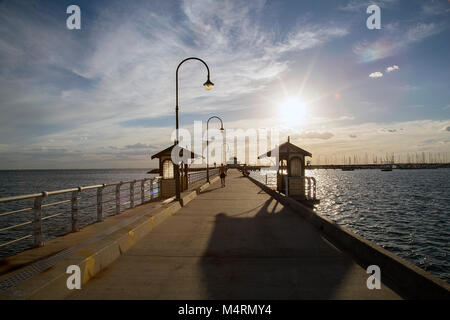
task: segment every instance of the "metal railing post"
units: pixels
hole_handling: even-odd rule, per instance
[[[289,195],[289,181],[288,176],[285,176],[285,190],[286,194],[285,194],[287,198]]]
[[[119,214],[120,212],[120,188],[122,184],[122,182],[120,182],[120,183],[116,185],[116,191],[115,195],[116,201],[116,214]]]
[[[313,198],[315,201],[316,197],[316,179],[313,177],[311,177],[311,178],[313,182]]]
[[[42,227],[41,223],[42,211],[42,201],[44,196],[45,198],[45,192],[42,192],[43,195],[34,199],[34,204],[33,209],[34,213],[33,226],[34,246],[39,247],[43,245],[42,238]]]
[[[311,179],[308,177],[306,177],[306,178],[308,182],[308,199],[311,199]]]
[[[141,204],[142,204],[146,201],[144,200],[145,198],[145,182],[146,180],[145,179],[141,181]]]
[[[161,192],[162,188],[162,181],[161,179],[157,179],[157,186],[158,190],[157,197],[161,197],[162,196]]]
[[[103,195],[102,193],[105,186],[105,183],[102,187],[98,188],[97,189],[97,220],[98,222],[103,221],[102,211],[103,207],[102,205],[103,199],[102,201]]]
[[[129,193],[130,203],[130,208],[133,208],[134,206],[134,186],[136,181],[135,180],[131,182],[130,183],[130,189]]]
[[[154,179],[151,179],[150,182],[150,200],[153,200],[153,196],[154,186],[153,187],[154,183]]]
[[[78,221],[78,192],[80,191],[74,191],[72,192],[71,203],[71,208],[72,228],[72,232],[75,232],[79,230]]]
[[[22,227],[27,225],[28,235],[15,239],[5,243],[0,243],[0,248],[23,240],[30,239],[34,242],[34,247],[41,247],[44,243],[44,239],[53,238],[53,235],[48,234],[44,234],[43,221],[71,213],[71,232],[75,232],[80,230],[80,226],[83,221],[81,213],[97,211],[97,222],[104,221],[103,211],[108,212],[114,209],[114,205],[106,203],[115,202],[115,210],[118,215],[122,210],[121,205],[121,186],[125,184],[122,180],[119,184],[102,184],[66,189],[9,197],[0,198],[0,204],[21,200],[33,201],[33,204],[29,205],[25,208],[12,210],[5,212],[1,212],[0,216],[2,216],[24,212],[28,212],[32,217],[27,221],[6,227],[0,228],[2,232],[10,229]],[[132,207],[139,204],[135,200],[135,184],[140,181],[141,201],[142,204],[147,202],[146,199],[147,194],[146,183],[150,182],[150,199],[156,199],[161,197],[161,181],[160,177],[135,180],[132,182],[126,182],[126,184],[131,183],[130,188],[130,202]],[[66,208],[62,211],[56,213],[45,211],[49,214],[44,215],[43,209],[47,210],[52,206],[59,208],[63,203]],[[55,201],[45,200],[48,196],[64,195],[64,199],[55,199]],[[92,190],[92,194],[86,196],[80,193],[87,190]],[[88,200],[87,205],[83,207],[84,199]],[[92,223],[95,221],[90,220],[85,223]],[[67,228],[67,221],[63,224]],[[104,192],[107,187],[110,191]],[[110,190],[109,187],[113,188],[115,185],[115,189]],[[83,203],[79,202],[83,199]],[[204,171],[202,175],[204,178]],[[113,195],[115,192],[115,199]]]

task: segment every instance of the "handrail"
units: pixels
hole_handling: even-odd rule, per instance
[[[124,182],[105,184],[100,185],[82,186],[74,188],[66,189],[51,191],[44,191],[40,193],[29,194],[25,195],[17,196],[12,196],[0,198],[0,203],[10,202],[12,201],[29,199],[39,197],[43,197],[52,195],[56,195],[66,193],[77,191],[81,191],[98,188],[114,186],[118,184],[125,184],[135,182],[148,181],[157,179],[161,179],[161,177],[157,177],[140,179],[138,180],[133,180]]]
[[[304,176],[298,176],[294,177],[290,176],[292,177],[288,177],[288,179],[296,178],[299,179],[303,179],[307,181],[307,185],[305,185],[305,194],[306,198],[312,200],[316,200],[316,180],[314,177]]]
[[[97,221],[103,221],[103,212],[114,213],[113,208],[117,214],[129,208],[133,208],[137,204],[142,204],[157,199],[161,196],[160,185],[161,177],[153,177],[113,183],[86,186],[50,191],[45,191],[38,193],[0,198],[0,205],[17,201],[34,199],[34,204],[25,208],[16,209],[0,213],[0,218],[23,212],[32,213],[33,215],[29,221],[18,223],[14,225],[5,226],[0,228],[0,232],[31,225],[30,234],[4,243],[0,243],[0,248],[30,238],[34,238],[34,246],[42,246],[42,222],[66,214],[71,214],[72,232],[79,231],[79,222],[85,220],[86,214],[82,217],[78,217],[79,212],[88,213],[96,212],[97,216]],[[43,203],[46,198],[63,194],[71,194],[70,199],[55,199],[55,201],[48,203]],[[69,210],[60,209],[63,204],[70,204]],[[113,191],[103,192],[104,188],[115,187]],[[105,203],[115,202],[114,206],[106,208]],[[83,194],[83,191],[96,190],[96,193]],[[50,210],[48,216],[43,216],[43,210]],[[84,202],[84,206],[79,205],[80,200]],[[120,187],[127,184],[126,188]],[[91,221],[87,223],[93,223],[95,221]],[[51,211],[54,207],[56,210]]]
[[[205,170],[201,170],[203,171],[198,171],[188,172],[188,184],[191,184],[199,181],[203,179],[206,179],[207,175],[207,171]],[[216,175],[219,173],[219,168],[214,168],[210,170],[209,171],[211,176]]]
[[[25,213],[28,220],[12,225],[0,227],[0,233],[12,229],[18,230],[22,227],[31,226],[31,230],[25,229],[27,231],[16,239],[0,244],[0,248],[28,239],[33,238],[35,247],[42,246],[43,232],[42,223],[53,218],[66,214],[71,216],[72,232],[78,231],[80,222],[88,224],[98,222],[103,220],[104,213],[108,215],[120,213],[139,204],[143,204],[152,201],[161,197],[161,176],[156,177],[87,186],[81,186],[72,188],[42,192],[38,193],[6,197],[0,198],[0,204],[5,204],[17,201],[34,199],[34,203],[23,208],[19,208],[14,204],[13,210],[0,212],[0,222],[2,217],[20,213]],[[188,183],[191,184],[207,177],[205,171],[188,172]],[[48,203],[43,202],[48,198],[69,193],[70,199],[59,197]],[[213,175],[219,174],[219,168],[215,168],[209,171]],[[83,194],[89,190],[96,190],[95,193]],[[52,238],[60,235],[54,234],[45,238]],[[62,208],[63,205],[68,205],[67,209]],[[78,217],[80,213],[84,213],[82,217]],[[47,215],[42,215],[45,209]],[[92,218],[91,213],[97,213]],[[84,205],[80,206],[81,201]]]
[[[289,179],[294,178],[302,179],[306,180],[305,189],[305,195],[307,199],[316,200],[316,196],[317,182],[315,178],[311,176],[306,176],[290,177],[284,176]],[[263,176],[260,172],[256,171],[251,171],[250,173],[252,177],[253,178],[266,185],[269,186],[268,183],[267,174],[265,175],[265,179]]]

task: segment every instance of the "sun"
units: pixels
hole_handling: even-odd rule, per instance
[[[307,113],[306,106],[304,102],[302,102],[300,98],[296,97],[288,97],[278,105],[278,109],[279,119],[286,125],[292,127],[296,127],[302,125],[306,123]]]

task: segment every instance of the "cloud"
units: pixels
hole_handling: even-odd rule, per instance
[[[263,99],[272,91],[282,92],[281,81],[285,87],[296,86],[295,81],[307,78],[305,96],[312,91],[327,91],[326,84],[329,72],[333,77],[329,79],[333,86],[340,83],[339,74],[326,66],[340,57],[349,40],[357,39],[359,32],[349,33],[351,23],[336,24],[331,22],[350,17],[344,11],[331,18],[320,10],[309,15],[296,14],[281,21],[271,5],[264,1],[212,1],[208,0],[178,1],[168,6],[142,2],[137,5],[111,0],[107,9],[97,2],[89,2],[85,10],[91,13],[80,32],[68,32],[52,5],[32,6],[26,1],[0,1],[0,17],[3,26],[0,30],[0,120],[1,152],[9,152],[11,163],[0,163],[2,167],[15,166],[34,167],[33,154],[42,159],[38,167],[53,167],[148,166],[151,146],[137,141],[145,141],[160,151],[170,144],[170,134],[174,126],[175,70],[180,60],[192,55],[205,59],[211,70],[211,79],[216,85],[213,91],[205,91],[202,86],[206,76],[204,67],[197,61],[188,61],[180,68],[180,119],[182,128],[191,125],[193,119],[207,119],[206,114],[220,114],[231,128],[231,121],[240,117],[245,125],[257,127],[260,114],[256,108],[270,105]],[[309,125],[303,135],[307,143],[334,143],[340,137],[356,144],[368,135],[353,130],[340,134],[334,128],[361,121],[359,110],[352,118],[338,116],[354,112],[338,105],[329,113],[321,112],[323,101],[317,103],[317,115],[326,114],[330,119],[321,119],[320,125]],[[382,37],[373,47],[367,42],[361,42],[361,51],[368,47],[388,55],[442,29],[439,23],[427,23],[408,25],[396,24],[376,34]],[[315,50],[337,39],[343,39],[345,43],[322,50]],[[355,8],[359,5],[363,17],[367,1],[350,1]],[[337,103],[344,103],[353,96],[351,91],[345,91]],[[302,68],[309,65],[311,71],[309,79]],[[45,163],[46,156],[56,161]],[[353,92],[367,93],[353,87]],[[443,122],[436,131],[442,133]],[[46,151],[29,151],[43,147]],[[359,139],[347,138],[354,133]],[[263,126],[274,122],[270,118]],[[308,59],[317,54],[318,60]]]
[[[362,0],[353,0],[348,2],[345,6],[340,6],[339,9],[343,11],[354,12],[363,11],[361,12],[366,12],[366,8],[370,5],[373,5],[371,4],[377,5],[382,8],[385,8],[397,2],[397,0],[386,0],[370,1],[370,4],[366,1]]]
[[[365,63],[385,58],[396,54],[407,49],[412,45],[441,32],[446,28],[444,24],[440,24],[436,22],[432,22],[428,23],[424,22],[419,22],[412,25],[407,25],[391,24],[386,26],[381,37],[374,41],[370,41],[363,40],[354,45],[353,51],[357,56],[360,62]]]
[[[319,160],[319,156],[326,156],[330,163],[336,161],[341,161],[349,156],[357,155],[363,158],[365,154],[369,154],[370,160],[373,156],[384,157],[388,154],[394,153],[396,158],[400,157],[400,161],[406,161],[407,153],[414,154],[417,152],[429,152],[437,154],[441,154],[441,160],[444,156],[450,159],[449,138],[449,132],[442,129],[450,126],[449,120],[440,121],[440,120],[418,120],[412,121],[385,123],[366,122],[353,125],[333,128],[334,137],[331,142],[323,140],[313,140],[302,142],[299,145],[314,154],[312,160],[316,163],[324,160]],[[348,139],[350,134],[357,135],[359,139]],[[417,143],[420,141],[428,141],[427,145]]]
[[[432,15],[430,16],[437,15],[443,15],[449,12],[450,12],[450,8],[449,8],[442,2],[434,2],[432,3],[427,3],[422,5],[422,12],[426,14],[427,15]]]
[[[299,29],[289,35],[286,40],[282,42],[279,46],[272,48],[275,52],[279,54],[290,51],[296,51],[308,49],[317,46],[326,42],[334,38],[342,37],[348,34],[348,29],[341,27],[313,26],[307,26]]]
[[[400,68],[396,65],[391,66],[386,68],[386,72],[389,72],[387,73],[394,71],[394,70],[398,70]]]
[[[376,71],[378,72],[374,72],[369,75],[369,77],[374,78],[379,78],[383,76],[383,73]]]
[[[135,143],[137,144],[130,145],[126,145],[125,148],[128,149],[136,149],[151,148],[151,146],[146,144],[140,143]]]
[[[399,131],[399,130],[401,131],[404,129],[402,128],[398,129],[390,128],[383,128],[379,129],[379,132],[386,133],[395,133]]]
[[[328,132],[317,132],[311,131],[313,132],[307,132],[294,136],[294,138],[311,139],[316,139],[327,140],[333,137],[334,136],[332,133]]]
[[[276,35],[256,18],[265,10],[265,1],[220,1],[198,0],[181,2],[176,10],[167,10],[162,14],[151,4],[128,6],[117,0],[108,10],[92,5],[91,10],[97,18],[89,24],[102,32],[86,32],[79,36],[60,26],[60,21],[50,14],[38,13],[24,1],[1,3],[0,17],[4,26],[0,31],[0,53],[1,69],[7,69],[0,79],[0,112],[9,116],[0,118],[0,136],[21,141],[59,132],[62,136],[68,131],[82,127],[96,137],[90,143],[98,143],[101,136],[95,134],[97,125],[124,122],[135,119],[173,116],[174,93],[175,89],[174,72],[180,60],[193,54],[205,59],[211,69],[211,79],[216,85],[212,93],[203,89],[205,70],[199,61],[189,61],[180,68],[180,99],[183,114],[207,110],[212,112],[223,107],[218,102],[236,105],[255,92],[260,92],[286,72],[293,57],[281,57],[282,53],[295,53],[321,45],[335,38],[346,36],[348,30],[343,26],[338,27],[315,21],[289,26],[287,33]]]

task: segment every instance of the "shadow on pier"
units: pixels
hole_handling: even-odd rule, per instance
[[[229,170],[226,188],[220,188],[217,182],[180,210],[176,215],[164,222],[113,263],[87,283],[82,289],[69,295],[68,299],[399,299],[397,295],[383,283],[382,290],[367,290],[366,283],[368,275],[365,269],[354,262],[351,257],[337,249],[322,237],[321,233],[297,214],[274,199],[249,180],[245,178],[236,170]]]
[[[214,227],[206,250],[200,262],[203,275],[203,280],[207,287],[209,299],[333,299],[341,288],[353,265],[349,259],[345,259],[339,251],[331,246],[314,230],[300,221],[300,218],[273,199],[269,199],[255,212],[251,209],[230,216],[223,212],[215,216]]]

